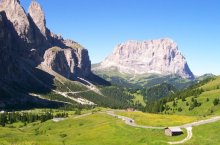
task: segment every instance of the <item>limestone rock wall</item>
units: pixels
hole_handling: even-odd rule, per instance
[[[146,41],[140,42],[142,41],[129,41],[122,43],[115,47],[114,52],[107,57],[101,64],[101,68],[105,68],[106,69],[110,67],[114,67],[118,68],[119,71],[123,73],[137,74],[152,73],[168,75],[173,74],[178,75],[184,78],[186,78],[193,79],[194,77],[193,73],[191,71],[188,66],[187,62],[185,58],[180,52],[177,45],[173,40],[166,38],[162,39]]]

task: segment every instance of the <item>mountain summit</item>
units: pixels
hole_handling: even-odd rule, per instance
[[[194,76],[189,67],[184,56],[180,52],[176,43],[172,40],[168,38],[163,39],[153,40],[139,42],[141,41],[129,41],[122,43],[115,47],[114,51],[101,63],[99,67],[95,68],[96,70],[103,69],[116,68],[119,72],[127,74],[143,74],[147,73],[151,74],[172,75],[177,75],[183,78],[194,79]]]
[[[33,96],[29,93],[42,94],[52,93],[56,86],[57,80],[79,81],[84,83],[88,80],[95,82],[97,80],[102,83],[107,83],[91,72],[91,62],[89,57],[88,50],[84,48],[76,42],[71,40],[65,40],[62,36],[52,33],[46,26],[46,21],[44,12],[39,3],[32,1],[28,11],[28,13],[26,13],[21,5],[19,0],[0,0],[0,74],[0,107],[18,105],[28,102],[34,103],[38,106],[40,104],[44,106],[52,103],[50,101]]]
[[[33,63],[32,68],[39,66],[45,65],[45,67],[38,67],[43,68],[47,67],[52,70],[62,75],[65,74],[69,74],[63,76],[71,79],[79,77],[88,77],[91,73],[91,63],[89,58],[88,51],[79,44],[74,41],[70,40],[65,40],[60,36],[53,33],[46,27],[46,21],[44,12],[39,3],[35,1],[32,1],[27,15],[23,8],[20,4],[19,0],[2,0],[0,4],[1,17],[5,17],[4,21],[5,24],[3,29],[10,33],[11,37],[7,39],[14,39],[10,41],[12,41],[14,46],[12,46],[14,50],[16,48],[17,53],[9,54],[7,55],[12,55],[13,58],[17,58],[17,68],[26,67],[26,63],[28,66]],[[3,52],[8,50],[1,47],[0,50]],[[22,75],[23,73],[26,78],[26,73],[21,72]],[[66,55],[61,54],[65,52]],[[3,40],[6,42],[9,40]],[[42,71],[48,71],[47,69]],[[0,67],[0,69],[5,69],[3,68]],[[7,65],[10,66],[10,64]]]

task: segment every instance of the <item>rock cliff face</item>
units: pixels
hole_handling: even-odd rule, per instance
[[[36,25],[40,31],[42,35],[46,38],[47,36],[46,32],[47,34],[46,24],[45,15],[40,5],[40,4],[35,1],[32,1],[28,11],[29,16],[31,17],[33,21]]]
[[[32,36],[32,30],[31,30],[29,21],[24,10],[20,4],[21,3],[17,0],[2,0],[0,3],[0,11],[5,11],[7,18],[10,20],[14,27],[17,33],[20,37],[22,39],[26,42],[29,43],[31,43],[33,39]]]
[[[88,51],[75,41],[69,40],[65,40],[62,36],[52,33],[46,26],[46,22],[44,13],[40,5],[34,0],[32,2],[29,8],[28,14],[27,15],[20,4],[19,0],[0,0],[0,109],[11,106],[26,109],[30,107],[48,107],[52,104],[52,107],[59,105],[59,106],[64,104],[60,103],[38,98],[35,94],[48,94],[57,87],[55,81],[65,77],[71,80],[79,81],[86,84],[88,80],[92,81],[95,80],[94,83],[107,83],[95,75],[91,73],[91,63],[89,58]],[[57,73],[61,74],[64,77],[60,77]]]
[[[177,45],[173,40],[165,38],[167,39],[163,39],[147,41],[139,42],[141,41],[130,41],[120,44],[115,48],[113,53],[106,58],[101,64],[101,66],[97,69],[107,69],[112,67],[116,67],[120,72],[124,73],[133,74],[137,74],[154,73],[158,74],[167,75],[173,74],[181,76],[183,78],[194,79],[194,75],[193,74],[189,68],[185,58],[179,51]]]
[[[16,49],[12,48],[14,47],[13,43],[13,39],[12,35],[7,27],[8,27],[6,16],[7,15],[3,12],[0,12],[0,46],[0,68],[1,66],[0,73],[1,77],[0,79],[10,78],[10,72],[13,72],[15,67],[16,61],[15,62],[16,58],[17,57],[13,57],[16,52]]]
[[[62,49],[58,47],[54,47],[47,50],[44,55],[44,61],[42,64],[48,67],[54,71],[69,79],[76,79],[77,75],[79,77],[85,77],[87,76],[92,72],[90,71],[91,67],[89,61],[88,59],[87,61],[88,55],[89,54],[84,51],[86,51],[85,49],[81,49],[80,51],[76,52],[77,50],[70,48],[66,49]]]
[[[44,12],[41,7],[40,4],[35,1],[32,1],[27,15],[24,10],[20,4],[19,0],[2,0],[0,3],[0,11],[6,14],[7,20],[4,20],[4,24],[8,21],[7,23],[12,25],[7,25],[8,34],[12,35],[13,39],[9,43],[9,35],[4,35],[7,27],[3,25],[3,21],[1,21],[1,27],[5,29],[1,31],[1,36],[0,36],[3,41],[1,41],[1,49],[5,51],[7,49],[11,48],[16,49],[17,53],[12,52],[8,53],[5,57],[12,55],[12,57],[18,58],[20,60],[16,61],[22,60],[22,66],[24,66],[23,60],[29,64],[34,64],[33,67],[35,67],[40,64],[45,65],[63,75],[68,78],[73,79],[77,77],[86,77],[90,75],[91,71],[91,63],[89,58],[88,51],[80,45],[74,41],[69,40],[65,40],[60,36],[53,33],[46,27],[46,22]],[[49,49],[52,47],[57,47],[57,51],[58,52],[54,53],[53,49]],[[12,62],[8,61],[10,62],[4,63],[9,65]],[[18,45],[10,46],[13,44],[17,44]],[[2,45],[6,43],[8,41],[7,45]],[[0,71],[2,69],[0,65]]]

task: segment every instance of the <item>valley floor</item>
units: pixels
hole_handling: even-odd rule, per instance
[[[165,136],[163,129],[152,129],[140,128],[128,125],[123,122],[120,118],[111,116],[104,111],[95,113],[88,112],[81,116],[71,116],[67,119],[57,122],[51,120],[43,123],[38,122],[30,124],[24,126],[18,123],[4,127],[0,127],[0,144],[3,145],[45,145],[111,145],[165,145],[169,142],[173,142],[183,140],[187,135],[186,130],[184,130],[184,134],[180,136],[172,137]],[[193,129],[193,135],[192,139],[183,144],[192,145],[198,144],[203,145],[210,144],[217,145],[220,140],[218,134],[220,122],[213,123],[195,127]],[[146,119],[146,122],[150,121]],[[165,125],[162,124],[158,126]],[[166,118],[170,116],[166,116]]]

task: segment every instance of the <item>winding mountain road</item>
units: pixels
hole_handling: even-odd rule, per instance
[[[123,120],[125,123],[125,124],[135,127],[143,128],[150,129],[163,129],[166,127],[158,127],[148,126],[144,126],[136,124],[134,120],[130,118],[123,116],[115,114],[113,111],[107,111],[106,113],[111,116],[116,117]]]
[[[215,116],[217,117],[213,117],[209,119],[197,121],[197,122],[190,123],[179,126],[175,126],[175,127],[184,128],[187,130],[187,137],[184,139],[180,141],[172,142],[167,142],[170,144],[182,144],[188,141],[192,138],[193,134],[192,131],[192,127],[197,126],[198,126],[211,123],[215,122],[220,121],[220,116]],[[148,126],[144,126],[136,124],[134,120],[131,118],[130,118],[123,116],[115,114],[114,111],[107,111],[106,113],[111,116],[116,117],[123,120],[125,123],[125,124],[135,127],[150,129],[163,129],[166,127],[158,127]]]

